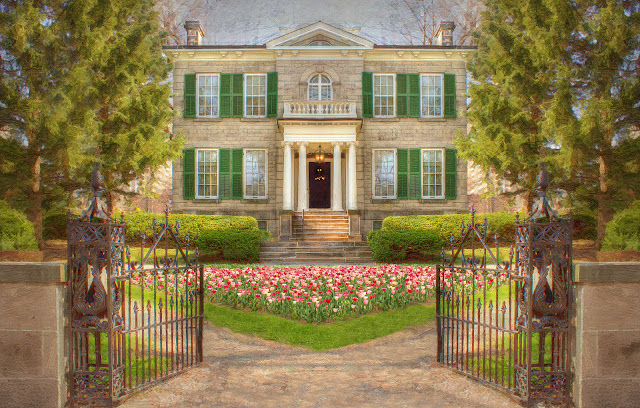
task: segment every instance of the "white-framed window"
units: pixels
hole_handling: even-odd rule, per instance
[[[421,74],[420,78],[421,90],[421,117],[443,117],[444,108],[443,85],[443,74]]]
[[[219,74],[197,74],[197,84],[196,111],[198,117],[219,117]]]
[[[244,198],[267,198],[267,149],[244,149],[243,179],[244,191]]]
[[[245,111],[244,113],[245,117],[266,117],[267,84],[267,74],[244,74],[245,84],[244,88],[245,96]]]
[[[395,74],[373,74],[373,117],[395,117]]]
[[[421,153],[422,159],[422,198],[444,198],[444,153],[443,149],[422,149]]]
[[[325,74],[321,73],[317,73],[312,75],[309,79],[308,84],[308,100],[314,100],[325,101],[332,100],[332,82],[330,78]]]
[[[373,198],[396,198],[396,186],[397,182],[396,171],[396,149],[374,149],[372,162],[373,170],[372,172],[373,176]]]
[[[219,184],[218,179],[219,170],[218,149],[196,149],[196,198],[218,198],[218,188]]]

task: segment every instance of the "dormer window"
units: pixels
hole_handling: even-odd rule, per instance
[[[309,46],[332,46],[332,44],[330,42],[322,40],[314,40],[309,43]]]
[[[324,101],[332,99],[332,81],[326,74],[318,73],[311,76],[308,82],[308,100],[315,100]]]

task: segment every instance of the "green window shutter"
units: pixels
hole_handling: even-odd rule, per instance
[[[362,117],[373,117],[373,74],[370,72],[362,72]]]
[[[420,118],[420,75],[416,73],[417,74],[407,74],[407,83],[408,89],[407,96],[409,108],[408,111],[408,117],[413,118]]]
[[[408,83],[408,74],[397,73],[396,78],[396,95],[397,99],[396,104],[396,112],[398,118],[407,118],[409,113]]]
[[[445,149],[445,199],[457,199],[457,153],[455,149]]]
[[[278,101],[278,72],[268,72],[267,75],[267,117],[277,117]]]
[[[231,117],[238,118],[243,117],[244,113],[244,104],[243,106],[244,98],[243,92],[244,86],[244,75],[241,73],[237,74],[231,74],[232,79],[231,84]]]
[[[397,184],[398,182],[397,191],[397,199],[408,199],[408,149],[397,149]]]
[[[195,151],[194,147],[189,149],[183,149],[183,199],[195,199]]]
[[[243,148],[231,150],[231,198],[236,199],[243,199]]]
[[[195,118],[196,114],[196,73],[189,73],[184,75],[184,101],[183,118]]]
[[[444,117],[456,119],[456,93],[455,74],[450,74],[444,73]]]
[[[421,192],[421,149],[409,149],[409,199],[420,199],[422,195]]]
[[[231,153],[230,149],[219,149],[219,199],[227,199],[231,198]]]
[[[220,118],[227,118],[231,117],[231,82],[232,74],[224,74],[224,73],[220,75],[220,101],[219,99],[220,107]]]

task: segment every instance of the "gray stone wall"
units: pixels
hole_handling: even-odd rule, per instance
[[[639,407],[640,401],[640,263],[625,262],[627,263],[588,263],[575,265],[575,288],[576,310],[575,318],[574,389],[574,402],[578,408],[599,408],[610,407],[623,408]]]
[[[35,407],[64,407],[66,402],[65,351],[65,294],[66,268],[64,264],[42,263],[24,263],[2,262],[0,266],[0,406],[8,408]]]

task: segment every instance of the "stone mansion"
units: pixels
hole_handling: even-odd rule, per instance
[[[458,159],[453,141],[457,134],[466,132],[466,64],[476,47],[453,45],[454,23],[442,22],[438,31],[439,45],[427,46],[397,45],[378,45],[358,35],[358,30],[345,30],[320,22],[295,30],[281,30],[281,35],[263,44],[223,46],[204,44],[205,31],[198,21],[187,21],[187,45],[164,46],[164,52],[174,64],[174,106],[181,114],[174,119],[173,132],[184,135],[186,142],[183,158],[173,164],[173,207],[176,212],[204,214],[250,215],[258,219],[260,228],[269,230],[278,239],[304,238],[299,219],[320,214],[343,218],[348,226],[344,231],[328,222],[328,237],[360,240],[368,231],[378,228],[385,217],[395,215],[456,213],[467,211],[467,163]]]

